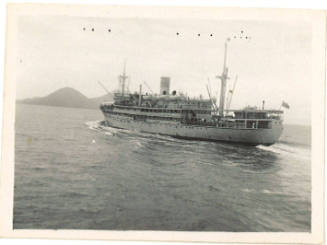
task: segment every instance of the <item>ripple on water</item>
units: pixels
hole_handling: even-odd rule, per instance
[[[95,119],[102,117],[97,110],[67,109],[63,115],[63,109],[48,107],[18,105],[16,123],[14,228],[71,229],[178,230],[224,231],[310,231],[311,204],[310,147],[299,146],[294,143],[301,135],[305,129],[297,131],[297,136],[291,135],[275,145],[267,147],[263,146],[253,147],[231,144],[183,140],[169,137],[107,127],[104,123]],[[25,143],[28,137],[36,138],[29,144]],[[286,126],[284,133],[287,137],[288,131]],[[292,144],[287,144],[289,138]],[[48,127],[39,127],[43,124]]]

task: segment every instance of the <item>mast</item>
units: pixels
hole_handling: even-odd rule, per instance
[[[142,103],[142,84],[140,84],[139,89],[139,95],[138,106],[140,107]]]
[[[119,76],[119,78],[121,85],[122,89],[121,94],[122,92],[122,97],[124,97],[125,89],[125,84],[128,77],[127,75],[126,77],[126,59],[124,62],[123,74]]]
[[[223,68],[222,75],[216,77],[221,80],[220,98],[219,109],[219,116],[223,117],[224,115],[225,98],[226,92],[227,79],[229,79],[228,74],[228,69],[226,64],[227,62],[227,44],[230,40],[230,38],[227,38],[224,45],[224,63]]]

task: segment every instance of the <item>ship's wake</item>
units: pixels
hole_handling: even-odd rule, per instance
[[[122,135],[134,137],[141,137],[145,139],[155,139],[157,143],[158,142],[165,142],[169,143],[170,142],[172,143],[181,142],[185,143],[185,140],[173,138],[174,137],[157,134],[148,133],[130,129],[121,129],[108,126],[105,122],[106,121],[91,121],[85,123],[88,128],[111,136],[120,135]],[[193,143],[190,141],[186,141],[188,142]]]
[[[106,126],[104,121],[90,121],[85,123],[89,129],[100,132],[104,133],[103,132],[107,135],[115,135],[121,131],[123,131],[120,129]]]
[[[116,128],[106,125],[105,121],[91,121],[85,123],[88,128],[92,130],[97,131],[106,135],[111,136],[119,136],[137,138],[141,137],[145,140],[150,140],[150,141],[154,140],[158,143],[171,144],[181,143],[185,146],[186,145],[200,144],[200,141],[193,141],[178,139],[168,136],[156,134],[146,133],[135,130],[121,129]],[[270,152],[279,155],[290,157],[290,156],[306,160],[310,160],[311,156],[310,148],[305,148],[299,147],[293,144],[286,141],[281,141],[283,142],[278,142],[270,146],[260,145],[256,146],[257,149]]]
[[[258,149],[275,153],[275,154],[291,156],[298,158],[305,159],[309,160],[311,158],[310,149],[300,148],[286,142],[278,142],[273,145],[269,146],[265,146],[261,145],[256,146]]]

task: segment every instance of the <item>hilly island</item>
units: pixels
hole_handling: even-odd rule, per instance
[[[66,87],[57,90],[49,95],[42,97],[26,98],[28,99],[17,100],[17,103],[25,104],[42,105],[50,106],[65,107],[79,108],[94,109],[98,109],[100,104],[105,101],[113,101],[113,93],[108,93],[102,96],[93,98],[89,98],[84,95],[75,89],[70,87]]]

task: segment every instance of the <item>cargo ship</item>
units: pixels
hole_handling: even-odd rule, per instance
[[[226,63],[228,39],[226,40],[224,48],[224,60],[222,74],[216,77],[221,80],[219,105],[216,104],[216,99],[211,96],[210,89],[207,87],[209,99],[197,98],[190,98],[185,94],[174,91],[170,92],[170,77],[161,77],[160,84],[160,91],[158,94],[142,92],[142,84],[138,92],[132,93],[127,92],[126,85],[127,76],[125,66],[122,75],[119,76],[120,90],[121,91],[114,93],[114,102],[104,102],[99,106],[105,117],[105,124],[108,126],[118,128],[163,135],[192,140],[217,141],[237,143],[253,145],[272,145],[280,138],[283,128],[282,110],[266,110],[264,107],[264,100],[261,108],[247,106],[243,109],[233,110],[226,108],[225,104],[230,105],[231,99],[231,95],[226,101],[226,91],[228,76],[228,69]]]

